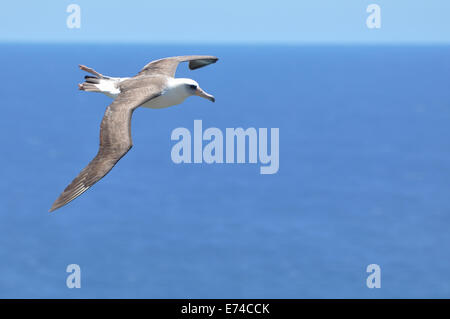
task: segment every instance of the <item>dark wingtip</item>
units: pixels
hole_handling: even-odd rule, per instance
[[[60,208],[65,205],[61,205],[60,200],[59,202],[60,197],[59,196],[52,205],[48,212],[50,213]]]
[[[198,60],[194,60],[189,62],[189,68],[190,70],[194,70],[217,62],[218,60],[218,58],[216,57],[210,57],[203,59],[198,59],[201,60],[207,60],[208,62],[209,63],[201,64],[203,63],[198,63]]]
[[[65,205],[61,205],[59,202],[58,205],[56,201],[48,211],[50,213],[51,213],[57,210],[63,206]]]

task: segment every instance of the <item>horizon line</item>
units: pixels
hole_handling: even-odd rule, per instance
[[[0,40],[0,44],[21,44],[40,45],[152,45],[156,46],[165,45],[169,46],[182,45],[193,45],[202,46],[206,45],[219,46],[300,46],[356,46],[354,45],[368,46],[446,46],[450,45],[450,41],[381,41],[238,41],[181,41],[157,41],[153,42],[147,41],[95,41],[91,40],[85,41],[58,41],[52,40],[48,41],[38,40]]]

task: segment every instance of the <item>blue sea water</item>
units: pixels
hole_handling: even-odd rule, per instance
[[[0,298],[413,298],[450,297],[450,58],[450,47],[442,46],[228,46],[38,45],[1,45],[0,188]],[[181,105],[161,110],[138,109],[133,116],[133,148],[104,179],[69,205],[51,214],[47,211],[63,189],[96,154],[100,122],[109,97],[76,90],[84,75],[76,66],[82,63],[110,76],[131,76],[151,59],[184,54],[213,54],[221,59],[215,64],[192,72],[182,65],[176,76],[193,78],[217,98],[215,104],[199,98],[191,98]],[[174,164],[171,159],[171,131],[179,126],[193,130],[193,120],[202,119],[204,128],[280,128],[280,170],[274,175],[259,175],[259,164]],[[366,266],[375,263],[381,266],[381,289],[371,289],[366,287]],[[81,289],[66,288],[66,266],[75,263],[81,266]]]

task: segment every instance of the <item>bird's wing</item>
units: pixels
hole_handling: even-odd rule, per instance
[[[106,110],[100,128],[100,144],[98,152],[94,158],[65,189],[51,207],[50,212],[55,210],[65,205],[78,197],[108,173],[115,165],[129,150],[132,146],[131,129],[131,119],[133,111],[142,104],[160,95],[161,91],[157,85],[152,87],[147,87],[129,90],[121,93]]]
[[[137,75],[151,75],[158,74],[165,75],[170,77],[174,77],[178,64],[182,62],[189,62],[189,68],[192,70],[214,63],[219,59],[213,56],[190,55],[192,56],[181,56],[165,58],[158,60],[153,61],[147,64]]]

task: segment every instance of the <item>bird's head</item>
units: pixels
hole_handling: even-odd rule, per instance
[[[191,79],[184,79],[184,85],[189,95],[196,95],[207,99],[211,101],[211,102],[215,102],[215,100],[214,96],[207,93],[200,88],[199,84],[195,81]]]

